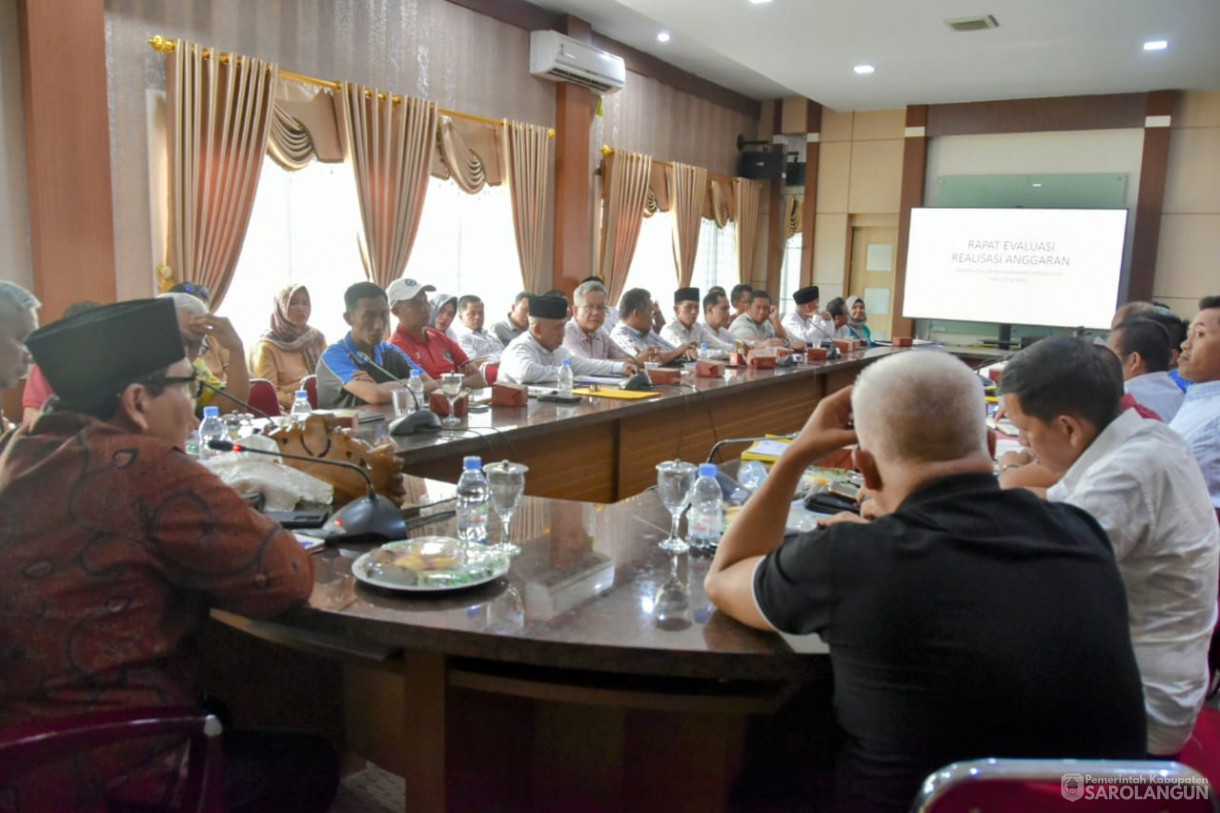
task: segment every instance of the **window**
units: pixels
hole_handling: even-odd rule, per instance
[[[649,290],[654,299],[660,303],[668,319],[668,308],[672,303],[672,293],[679,286],[672,246],[673,217],[670,212],[658,212],[644,221],[623,292],[637,287]],[[702,297],[711,286],[719,285],[729,290],[738,283],[738,266],[733,225],[729,224],[723,229],[716,226],[713,220],[704,219],[701,225],[691,284],[699,288]]]
[[[298,283],[308,286],[312,307],[311,324],[324,333],[328,341],[337,341],[349,330],[343,319],[343,292],[352,284],[366,279],[358,245],[362,226],[352,171],[347,165],[313,162],[298,172],[287,172],[268,157],[264,164],[241,256],[219,314],[230,318],[248,351],[268,327],[276,293],[289,284]],[[405,274],[435,287],[440,291],[457,295],[474,292],[484,299],[491,322],[509,309],[512,299],[522,286],[507,186],[488,187],[475,196],[467,194],[451,181],[432,178]]]
[[[698,286],[704,295],[713,286],[721,286],[728,292],[740,282],[738,256],[737,257],[735,225],[730,222],[723,228],[718,227],[714,220],[704,219],[700,231],[700,237],[691,284]]]
[[[780,289],[776,294],[779,298],[778,304],[780,313],[788,313],[793,307],[791,296],[793,291],[800,287],[800,268],[803,239],[802,233],[798,232],[787,240],[782,261],[780,281]]]

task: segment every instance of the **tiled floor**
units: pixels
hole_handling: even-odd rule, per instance
[[[368,762],[368,767],[343,779],[335,799],[330,809],[330,813],[401,813],[406,810],[405,803],[405,780]]]

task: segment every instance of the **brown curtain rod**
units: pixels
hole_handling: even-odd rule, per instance
[[[334,81],[312,77],[280,69],[277,74],[282,78],[299,81],[335,90],[341,89],[341,83]],[[497,126],[502,125],[507,119],[494,119],[442,108],[438,108],[439,114]],[[173,52],[176,47],[174,41],[158,35],[151,38],[148,42],[153,49],[163,53]],[[402,102],[402,96],[390,96],[383,92],[377,92],[377,99],[390,99],[392,103]],[[204,58],[212,58],[212,49],[204,49],[203,54]],[[229,55],[221,54],[219,58],[222,63],[229,62]],[[548,133],[551,138],[555,137],[555,128],[548,128]],[[371,90],[365,93],[371,95]]]

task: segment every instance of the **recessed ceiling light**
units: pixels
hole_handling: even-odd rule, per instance
[[[657,34],[657,41],[664,43],[670,41],[670,34],[663,31]]]
[[[750,3],[754,5],[759,5],[766,4],[772,2],[772,0],[749,0]]]
[[[854,67],[855,74],[864,75],[875,73],[875,67],[868,64],[861,64]]]
[[[1039,182],[1030,183],[1033,188],[1040,188],[1044,185],[1043,184]]]
[[[1151,40],[1143,43],[1143,50],[1148,51],[1158,51],[1167,49],[1169,43],[1165,40]]]

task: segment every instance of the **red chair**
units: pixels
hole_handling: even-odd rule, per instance
[[[310,375],[301,380],[300,387],[307,392],[309,402],[312,409],[318,409],[317,382],[317,375]]]
[[[483,369],[484,376],[486,381],[489,386],[494,384],[498,377],[499,362],[492,362],[485,365]]]
[[[249,382],[250,387],[248,395],[248,400],[251,405],[270,416],[276,416],[282,414],[277,391],[275,387],[270,381],[260,378],[252,378]]]
[[[1029,811],[1145,811],[1159,813],[1166,810],[1212,812],[1219,810],[1216,793],[1205,777],[1193,769],[1177,762],[1163,761],[986,759],[952,764],[929,775],[911,807],[912,813],[1025,813]]]
[[[221,724],[213,715],[194,709],[156,707],[152,708],[111,710],[55,719],[26,722],[0,731],[0,787],[16,782],[32,770],[116,742],[158,737],[186,737],[190,740],[187,773],[180,789],[178,809],[186,811],[222,811],[223,786],[221,736]],[[38,800],[29,808],[39,809]]]

